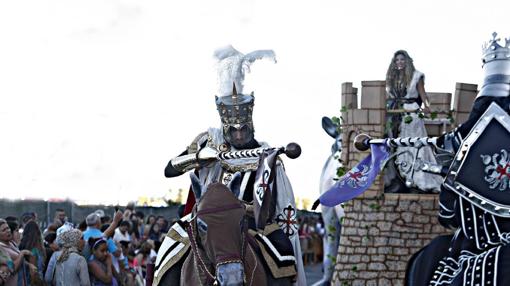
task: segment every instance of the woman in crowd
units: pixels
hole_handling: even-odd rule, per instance
[[[56,265],[54,270],[49,268],[44,278],[49,285],[62,286],[68,285],[91,286],[90,281],[88,267],[86,260],[80,253],[83,249],[84,245],[83,237],[81,231],[77,229],[74,229],[63,232],[59,237],[59,241],[62,245],[62,250],[56,252],[51,259],[56,259]]]
[[[37,272],[34,266],[26,262],[25,261],[25,257],[31,257],[31,252],[27,250],[20,251],[12,241],[13,235],[9,226],[6,220],[0,218],[0,277],[1,285],[10,286],[29,286],[25,273],[29,274],[30,268],[33,272]]]
[[[143,239],[143,232],[144,230],[143,225],[140,229],[140,221],[138,217],[134,212],[132,215],[131,213],[130,219],[128,222],[129,226],[128,227],[129,241],[131,241],[133,245],[133,246],[138,247]]]
[[[156,221],[156,216],[151,214],[152,215],[148,215],[144,229],[144,237],[147,238],[149,233],[150,229],[152,226]]]
[[[21,240],[21,236],[19,230],[19,222],[17,218],[12,216],[8,216],[5,220],[6,220],[13,235],[13,237],[12,241],[16,246],[16,248],[19,244]]]
[[[18,249],[30,251],[32,255],[28,259],[30,263],[36,266],[38,270],[37,275],[31,275],[31,280],[43,280],[44,270],[44,266],[46,259],[46,250],[45,250],[41,231],[38,225],[35,221],[29,221],[25,226],[21,241]]]
[[[148,233],[148,238],[146,239],[149,239],[155,242],[159,242],[160,241],[161,231],[160,225],[157,223],[155,223],[151,225],[151,226]]]
[[[117,280],[114,276],[114,269],[112,265],[112,256],[108,253],[107,246],[107,242],[104,238],[100,238],[96,239],[92,238],[88,241],[93,254],[90,258],[88,264],[90,276],[91,284],[93,286],[103,286],[107,285],[116,286],[118,285]]]
[[[56,232],[49,232],[51,233],[47,233],[44,237],[44,244],[46,256],[44,272],[46,273],[47,268],[49,264],[49,262],[53,254],[54,253],[59,250],[59,247],[56,242],[57,235]]]
[[[11,273],[10,268],[10,264],[12,264],[12,262],[7,254],[0,250],[0,285],[3,286],[9,278]]]
[[[388,137],[422,137],[427,136],[427,134],[421,113],[430,113],[430,104],[424,86],[424,74],[415,69],[412,59],[406,51],[400,49],[394,53],[386,75],[387,110],[399,110],[404,112],[388,115],[386,132]],[[404,148],[398,147],[397,153],[406,152],[396,158],[396,162],[403,162],[407,163],[407,167],[398,163],[398,172],[407,180],[413,180],[415,185],[418,190],[426,192],[438,192],[441,181],[439,176],[428,174],[416,169],[413,178],[408,178],[406,171],[412,164],[417,148]],[[424,147],[419,150],[418,158],[424,161],[434,163],[436,162],[434,156],[430,147]],[[394,183],[396,176],[395,170],[393,166],[389,166],[385,180],[385,187],[387,187],[387,191],[392,192],[388,187]],[[402,191],[396,189],[392,191]]]
[[[119,283],[120,285],[129,286],[135,285],[135,272],[133,268],[130,268],[129,263],[129,257],[130,253],[129,252],[131,241],[122,240],[118,242],[117,243],[119,247],[122,251],[122,259],[119,260],[120,267],[119,276]]]
[[[146,275],[147,265],[149,263],[151,263],[151,251],[154,247],[153,246],[149,241],[146,241],[141,244],[139,251],[133,261],[133,266],[138,274],[145,279]]]

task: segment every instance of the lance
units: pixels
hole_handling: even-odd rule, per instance
[[[354,146],[357,150],[361,151],[365,151],[369,149],[371,144],[383,144],[389,147],[415,147],[430,146],[441,149],[437,145],[437,141],[438,137],[400,137],[394,138],[374,139],[367,135],[362,133],[358,135],[354,138]]]

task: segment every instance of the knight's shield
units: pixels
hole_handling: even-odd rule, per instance
[[[510,217],[510,117],[497,103],[492,103],[475,125],[463,142],[455,157],[445,180],[445,186],[486,211],[501,217]]]

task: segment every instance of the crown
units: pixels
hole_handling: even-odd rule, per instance
[[[505,38],[505,42],[504,46],[500,45],[500,38],[497,38],[497,33],[493,32],[491,40],[483,45],[483,55],[482,60],[483,64],[484,80],[482,87],[477,97],[486,96],[506,97],[510,95],[510,38]]]
[[[505,45],[503,46],[499,44],[501,39],[497,37],[497,33],[493,31],[492,38],[489,42],[485,42],[482,47],[483,52],[483,56],[482,60],[484,64],[486,64],[492,61],[499,60],[510,60],[510,38],[505,38]]]
[[[227,125],[232,125],[241,124],[252,123],[252,115],[254,103],[254,98],[253,93],[249,95],[237,94],[235,82],[233,85],[233,90],[231,95],[229,95],[218,97],[216,95],[216,103],[219,114],[221,118],[222,124]]]

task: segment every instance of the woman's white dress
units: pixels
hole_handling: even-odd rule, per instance
[[[404,113],[400,126],[400,130],[399,137],[425,137],[427,134],[423,119],[419,117],[417,112],[420,107],[417,102],[411,103],[404,103],[402,107],[410,112],[405,114]],[[415,170],[412,179],[415,187],[423,191],[439,191],[442,181],[440,176],[423,172],[420,170]],[[417,85],[422,78],[424,81],[424,74],[416,70],[414,71],[413,77],[407,89],[406,99],[415,99],[419,97]],[[397,147],[397,153],[408,151],[410,152],[398,156],[396,162],[405,162],[408,164],[412,164],[417,151],[419,151],[416,148],[406,147]],[[417,158],[425,162],[436,163],[431,147],[425,146],[420,149]],[[405,178],[411,177],[411,173],[405,174],[403,173],[404,167],[399,167],[399,171],[403,176]],[[412,122],[406,123],[405,116],[411,116]]]

